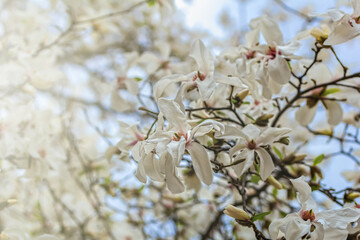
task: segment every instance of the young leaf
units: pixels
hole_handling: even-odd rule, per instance
[[[280,150],[278,149],[274,146],[273,145],[273,149],[277,156],[282,160],[283,160],[283,156]]]
[[[321,95],[321,96],[325,96],[338,92],[342,91],[341,90],[337,88],[329,88],[331,89],[326,89]]]
[[[321,163],[324,158],[324,154],[322,154],[318,156],[313,160],[313,166],[315,166]]]
[[[270,210],[269,212],[265,212],[257,214],[251,218],[252,221],[256,221],[258,220],[262,221],[263,220],[265,216],[269,215],[271,212]]]

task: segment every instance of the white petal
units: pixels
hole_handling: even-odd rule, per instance
[[[209,158],[207,153],[204,147],[196,142],[192,142],[192,143],[187,145],[187,149],[190,153],[194,169],[196,174],[201,181],[207,185],[208,185],[212,184],[213,180],[213,174]]]
[[[329,228],[335,228],[346,229],[349,223],[354,222],[355,222],[359,219],[360,215],[360,209],[358,209],[354,207],[346,207],[346,208],[331,210],[326,210],[321,212],[317,214],[317,218],[322,219],[323,219]]]
[[[152,180],[157,181],[163,181],[164,179],[164,177],[160,172],[159,160],[155,158],[155,154],[148,154],[143,161],[143,165],[146,175],[150,177]]]
[[[153,92],[155,99],[158,99],[163,95],[170,85],[171,84],[183,81],[187,81],[188,79],[185,75],[177,74],[173,75],[167,76],[161,79],[154,85]]]
[[[277,140],[278,140],[282,137],[286,136],[287,134],[291,132],[291,129],[287,128],[276,128],[268,127],[261,133],[259,138],[255,142],[259,145],[263,145],[270,144]]]
[[[313,119],[316,113],[317,107],[317,105],[310,108],[306,105],[305,105],[301,107],[297,110],[297,111],[295,115],[296,120],[302,125],[308,125]]]
[[[246,140],[250,140],[254,139],[254,140],[258,138],[260,136],[261,130],[256,126],[252,124],[248,124],[245,128],[242,129],[242,132],[247,136]]]
[[[341,106],[338,102],[332,101],[326,101],[325,99],[324,103],[325,102],[327,108],[327,112],[328,122],[329,124],[334,126],[338,124],[339,124],[342,119],[343,115],[343,112]]]
[[[164,98],[160,98],[158,101],[158,105],[160,110],[169,122],[171,126],[185,134],[190,127],[189,126],[186,120],[186,116],[185,115],[181,110],[179,105],[172,100],[169,100]]]
[[[258,148],[255,150],[259,156],[260,160],[260,175],[262,180],[266,180],[270,175],[275,168],[271,157],[267,151],[265,149],[261,148]]]
[[[217,132],[224,133],[225,129],[225,126],[221,123],[210,119],[207,119],[192,129],[190,138],[202,136],[208,133],[213,129],[215,129]]]
[[[142,161],[142,159],[141,159],[138,164],[137,171],[136,169],[135,175],[140,182],[145,183],[147,182],[147,180],[144,167]]]
[[[299,202],[304,203],[311,197],[311,192],[312,194],[311,188],[308,184],[308,183],[304,181],[304,178],[300,177],[299,178],[291,180],[290,180],[292,183],[295,189],[298,193]]]
[[[129,110],[133,107],[132,104],[127,101],[121,97],[118,93],[117,89],[114,88],[111,93],[111,109],[112,109],[119,112],[124,112]]]
[[[310,221],[305,221],[299,217],[297,218],[295,218],[287,224],[286,229],[284,229],[285,233],[285,238],[290,240],[291,239],[301,239],[301,237],[310,232],[311,225]]]
[[[191,48],[190,55],[196,62],[201,73],[204,74],[208,75],[209,73],[214,71],[214,60],[212,55],[201,40],[196,40],[193,44]]]
[[[357,24],[356,21],[346,14],[335,26],[333,31],[331,33],[328,38],[324,43],[324,44],[329,45],[334,45],[343,43],[352,39],[360,35],[360,24]]]
[[[332,228],[328,228],[324,230],[324,239],[329,240],[346,240],[348,236],[348,231],[343,229]]]
[[[165,153],[166,154],[165,159],[165,180],[167,185],[169,189],[172,193],[179,193],[183,192],[185,188],[184,185],[180,179],[178,175],[177,170],[169,154]]]
[[[232,167],[237,175],[240,177],[246,171],[253,165],[254,160],[254,152],[255,151],[251,150],[250,151],[246,149],[233,159],[233,162],[235,162],[241,159],[245,158],[245,161],[242,162],[233,166]]]
[[[186,141],[184,137],[181,137],[179,141],[172,141],[166,146],[167,150],[173,159],[175,165],[178,166],[180,163],[182,158],[185,151],[185,147]]]
[[[288,64],[286,60],[280,56],[278,55],[274,58],[276,59],[269,60],[268,65],[268,70],[270,78],[274,81],[282,85],[288,83],[290,79],[291,75],[291,72]]]

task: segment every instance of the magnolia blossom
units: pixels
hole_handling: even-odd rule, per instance
[[[229,150],[229,153],[232,158],[233,163],[240,162],[233,166],[233,168],[239,177],[254,164],[255,158],[254,160],[255,152],[258,156],[260,161],[260,175],[263,180],[267,179],[275,168],[273,161],[270,155],[264,147],[270,144],[283,137],[292,130],[285,128],[273,128],[269,127],[262,130],[254,125],[250,124],[245,127],[246,128],[241,129],[231,126],[226,126],[225,133],[221,136],[217,135],[217,137],[222,138],[235,138],[239,139],[236,145]]]
[[[280,232],[287,239],[300,239],[305,236],[309,236],[315,240],[320,240],[324,239],[329,240],[346,240],[348,233],[347,228],[349,223],[357,221],[360,216],[360,210],[354,207],[345,207],[341,209],[327,210],[318,213],[317,207],[314,200],[311,196],[311,187],[301,178],[291,180],[291,181],[295,189],[298,193],[298,200],[301,205],[301,210],[297,213],[288,214],[285,218],[276,220],[271,223],[269,227],[270,235],[272,239],[277,239]]]
[[[345,13],[340,10],[334,9],[328,12],[328,14],[334,22],[333,28],[328,38],[323,44],[330,45],[334,45],[343,43],[352,39],[360,35],[360,0],[350,0],[353,8],[353,13],[350,15]]]
[[[328,123],[331,125],[337,125],[342,119],[343,112],[340,104],[333,100],[327,100],[328,96],[331,95],[330,97],[334,96],[334,92],[335,93],[341,90],[336,88],[328,89],[325,87],[319,87],[311,91],[307,99],[306,104],[299,108],[295,116],[296,120],[303,125],[307,125],[312,122],[314,118],[318,108],[318,103],[322,103],[322,104],[327,111]],[[329,70],[325,64],[319,63],[310,70],[308,74],[308,78],[316,80],[316,84],[320,84],[328,82],[332,80],[332,74]],[[312,85],[313,83],[308,82]]]
[[[169,124],[166,130],[159,129],[145,141],[137,144],[133,150],[134,156],[139,162],[137,172],[137,176],[140,181],[146,182],[146,175],[153,179],[158,181],[165,180],[170,190],[175,193],[184,191],[184,186],[178,175],[177,167],[179,166],[185,151],[189,152],[194,170],[196,174],[203,183],[210,185],[213,180],[213,175],[209,157],[204,147],[194,140],[197,138],[205,135],[213,129],[221,133],[224,131],[224,127],[221,123],[211,120],[206,120],[192,128],[188,122],[182,105],[170,100],[161,97],[158,102],[161,114],[166,118]],[[160,160],[156,159],[155,152],[160,156]],[[142,147],[145,151],[141,151]]]
[[[214,62],[214,58],[211,53],[204,44],[201,40],[196,40],[191,47],[190,56],[196,61],[197,65],[197,70],[186,75],[178,74],[167,76],[158,81],[154,88],[154,94],[156,98],[161,97],[169,85],[173,83],[180,82],[187,85],[186,86],[185,90],[190,91],[195,88],[198,88],[200,96],[203,100],[207,100],[211,95],[216,87],[216,83],[214,79],[214,69],[215,71]]]

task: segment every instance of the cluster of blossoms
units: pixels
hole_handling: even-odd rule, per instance
[[[340,45],[360,36],[360,0],[351,0],[352,15],[336,9],[305,19],[318,27],[306,29],[290,38],[282,32],[276,17],[267,14],[251,20],[242,44],[229,41],[206,41],[208,34],[187,30],[175,17],[175,4],[172,0],[117,1],[87,0],[56,0],[23,2],[14,0],[1,2],[0,61],[0,98],[0,181],[3,187],[0,196],[0,239],[26,239],[49,240],[72,239],[167,239],[174,236],[178,239],[315,239],[354,239],[360,235],[359,178],[359,169],[343,172],[346,179],[354,182],[354,186],[335,190],[327,187],[325,165],[333,162],[350,160],[359,165],[360,89],[360,74],[345,66],[333,45]],[[315,202],[312,193],[325,195],[328,200]],[[213,55],[210,46],[215,46],[219,53]],[[303,49],[312,49],[312,55],[305,53]],[[329,143],[329,150],[323,143],[324,137]],[[296,195],[301,209],[296,208]]]

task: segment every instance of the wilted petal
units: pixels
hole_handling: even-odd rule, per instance
[[[187,145],[187,150],[189,151],[192,161],[193,166],[196,174],[201,181],[207,185],[208,185],[212,184],[213,180],[213,174],[209,158],[207,153],[204,147],[198,143],[194,142],[191,142],[193,143]]]
[[[317,107],[317,105],[311,108],[310,109],[307,105],[303,105],[305,106],[300,107],[296,113],[295,116],[296,120],[302,125],[308,125],[313,119],[316,113]]]
[[[262,180],[266,180],[270,175],[275,168],[274,164],[271,157],[267,151],[265,149],[261,148],[258,148],[255,150],[259,156],[260,160],[260,176]]]

